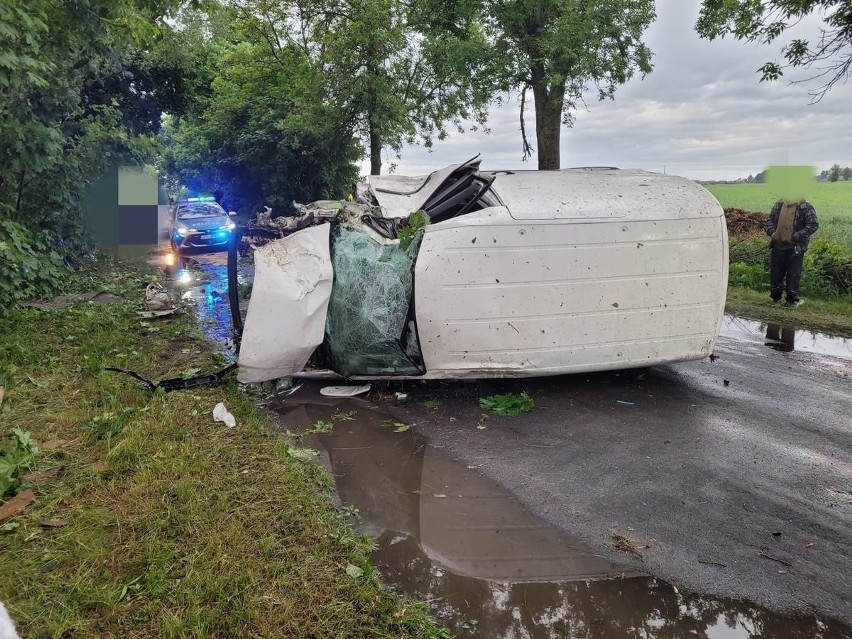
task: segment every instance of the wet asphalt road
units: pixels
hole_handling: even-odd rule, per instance
[[[773,350],[759,337],[720,338],[715,353],[719,359],[630,371],[526,380],[415,384],[408,387],[410,399],[393,410],[449,455],[472,465],[516,495],[534,513],[583,540],[602,555],[695,591],[750,600],[780,610],[814,611],[852,624],[852,359]],[[476,399],[493,393],[526,390],[535,398],[535,411],[516,418],[489,417],[484,422]],[[612,533],[625,535],[643,548],[641,559],[614,549]],[[431,410],[421,404],[428,399],[438,400],[440,408]]]
[[[586,543],[601,556],[696,592],[750,600],[780,611],[814,612],[852,624],[852,340],[833,344],[830,355],[771,349],[761,335],[747,327],[740,335],[721,337],[715,351],[719,359],[627,371],[519,380],[390,383],[390,389],[407,391],[408,401],[384,407],[409,424],[434,448],[482,474],[513,494],[526,509]],[[533,412],[515,418],[483,417],[477,399],[497,392],[529,391],[537,403]],[[224,254],[193,256],[210,279],[224,271]],[[613,532],[625,536],[641,547],[641,558],[615,549]],[[216,298],[207,314],[199,301],[202,319],[226,302]],[[441,403],[436,410],[422,405],[428,399]]]

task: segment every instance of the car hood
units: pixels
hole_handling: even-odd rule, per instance
[[[225,216],[217,216],[213,217],[209,217],[184,219],[176,219],[175,226],[183,226],[188,229],[201,231],[206,230],[215,230],[227,225],[229,223],[229,219]]]

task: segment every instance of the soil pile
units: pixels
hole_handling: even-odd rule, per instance
[[[764,224],[768,218],[768,214],[760,212],[751,212],[735,208],[725,208],[724,212],[729,235],[738,237],[742,239],[751,239],[762,237],[765,233],[764,228]]]

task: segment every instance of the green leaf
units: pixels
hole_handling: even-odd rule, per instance
[[[525,391],[521,393],[498,394],[479,399],[479,405],[484,409],[489,410],[500,416],[517,416],[522,413],[531,411],[534,407],[534,402],[531,396]]]
[[[313,449],[307,448],[300,448],[290,447],[287,451],[288,456],[296,459],[303,460],[313,460],[319,455],[319,451]]]
[[[364,572],[362,568],[350,563],[349,565],[348,563],[345,570],[346,574],[353,578],[357,579],[363,576]]]

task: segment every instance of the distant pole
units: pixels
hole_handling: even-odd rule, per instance
[[[665,175],[666,173],[667,165],[664,164],[663,167],[664,171],[663,171]]]

